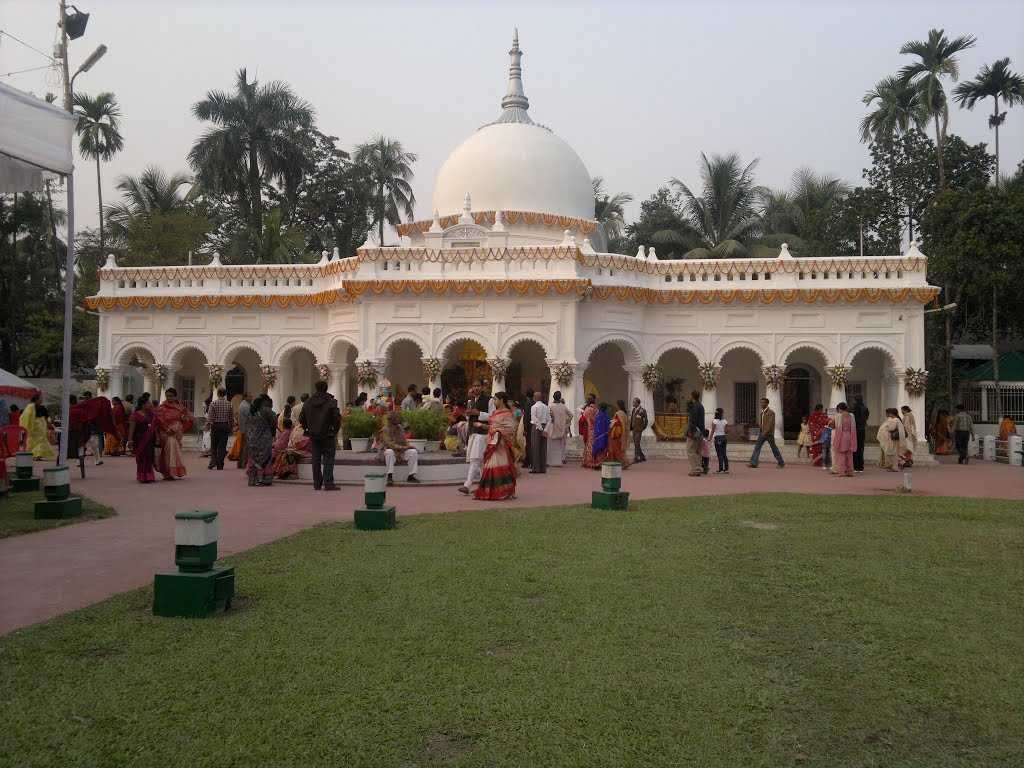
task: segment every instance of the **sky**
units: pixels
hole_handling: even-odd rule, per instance
[[[91,14],[86,35],[71,43],[73,68],[102,42],[110,52],[75,83],[77,92],[113,91],[121,104],[125,150],[101,169],[104,203],[116,201],[116,179],[154,164],[169,172],[187,170],[186,155],[202,128],[190,108],[211,89],[229,90],[241,66],[262,80],[283,80],[316,108],[318,127],[347,149],[380,133],[398,139],[417,156],[414,184],[418,218],[429,218],[434,178],[449,153],[481,124],[496,118],[505,86],[512,29],[518,25],[531,117],[554,130],[578,152],[592,176],[604,176],[607,190],[633,194],[627,221],[639,215],[639,203],[672,177],[697,185],[700,153],[737,153],[745,160],[759,159],[757,182],[783,188],[800,166],[859,184],[870,157],[858,134],[864,92],[912,59],[897,52],[906,40],[926,38],[930,27],[944,28],[949,36],[975,34],[979,43],[961,56],[961,79],[973,78],[982,64],[1009,55],[1015,70],[1024,73],[1024,3],[980,0],[748,2],[515,2],[433,3],[189,0],[81,0],[78,7]],[[53,50],[57,0],[0,0],[0,28],[43,51]],[[8,72],[47,64],[43,56],[0,35],[0,80],[36,94],[59,90],[59,81],[47,70],[4,76]],[[97,225],[96,167],[79,158],[76,193],[78,228]],[[993,140],[987,121],[991,100],[971,111],[953,109],[950,129],[972,143]],[[1011,170],[1024,156],[1024,107],[1012,110],[1001,132],[1002,169]]]

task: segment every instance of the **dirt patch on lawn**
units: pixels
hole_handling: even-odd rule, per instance
[[[741,526],[760,530],[775,530],[779,528],[781,524],[769,522],[744,520],[739,522]]]
[[[430,760],[447,762],[457,759],[470,751],[473,747],[473,741],[469,736],[434,733],[427,737],[424,747],[424,756]]]

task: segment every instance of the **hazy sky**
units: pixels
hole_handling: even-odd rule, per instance
[[[348,147],[383,132],[419,155],[414,185],[418,218],[429,217],[434,177],[447,155],[479,125],[497,116],[505,85],[512,28],[517,24],[524,53],[524,82],[534,120],[549,126],[576,149],[592,176],[604,175],[609,189],[634,194],[629,219],[638,213],[640,202],[673,175],[696,184],[699,152],[737,152],[745,159],[760,158],[758,181],[783,187],[801,165],[858,183],[869,156],[857,136],[864,91],[911,59],[897,54],[903,41],[926,38],[929,27],[944,27],[948,35],[975,34],[979,44],[961,57],[962,78],[974,77],[981,64],[1010,55],[1015,71],[1024,71],[1024,3],[965,0],[958,2],[842,2],[530,3],[424,3],[275,1],[81,0],[79,7],[91,14],[87,34],[71,44],[74,67],[101,41],[110,47],[105,59],[75,81],[79,92],[114,91],[122,106],[126,149],[103,169],[104,199],[114,201],[116,177],[155,164],[169,171],[187,170],[185,156],[201,129],[189,108],[210,89],[230,89],[236,69],[244,66],[262,80],[283,79],[316,108],[319,127]],[[0,27],[42,50],[53,48],[57,0],[0,0]],[[1024,155],[1024,107],[1011,111],[1001,135],[1003,170],[1012,169]],[[95,165],[79,159],[77,211],[81,227],[97,223]],[[972,142],[991,141],[988,103],[971,113],[955,108],[950,129]],[[42,57],[4,37],[0,39],[0,74],[47,63]],[[47,71],[41,71],[4,77],[3,82],[40,94],[58,87]]]

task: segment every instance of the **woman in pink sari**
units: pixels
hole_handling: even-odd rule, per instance
[[[151,483],[155,481],[154,463],[156,439],[156,419],[152,402],[148,393],[144,393],[139,399],[136,408],[128,419],[127,449],[134,455],[137,467],[137,480],[141,483]]]
[[[831,438],[831,444],[835,474],[848,477],[854,477],[853,462],[853,453],[858,449],[855,420],[846,403],[838,403],[835,424]]]
[[[820,442],[821,434],[823,430],[828,423],[828,416],[820,403],[815,405],[814,410],[810,415],[807,422],[811,440],[810,452],[814,466],[822,466],[823,459],[822,446]]]
[[[183,459],[182,446],[183,435],[193,426],[193,417],[186,407],[178,400],[176,389],[168,388],[165,393],[165,401],[156,410],[157,441],[160,448],[157,469],[167,481],[184,477],[187,473]]]
[[[494,394],[497,406],[489,415],[489,425],[485,452],[483,457],[481,478],[473,497],[480,500],[503,500],[515,497],[517,468],[513,446],[515,440],[517,421],[509,405],[509,397],[504,391]]]

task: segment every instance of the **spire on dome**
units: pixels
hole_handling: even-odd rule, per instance
[[[507,89],[501,103],[503,111],[495,123],[517,123],[534,124],[528,113],[529,101],[524,92],[522,78],[522,52],[519,47],[518,32],[516,27],[514,30],[512,47],[509,52],[510,60]]]

